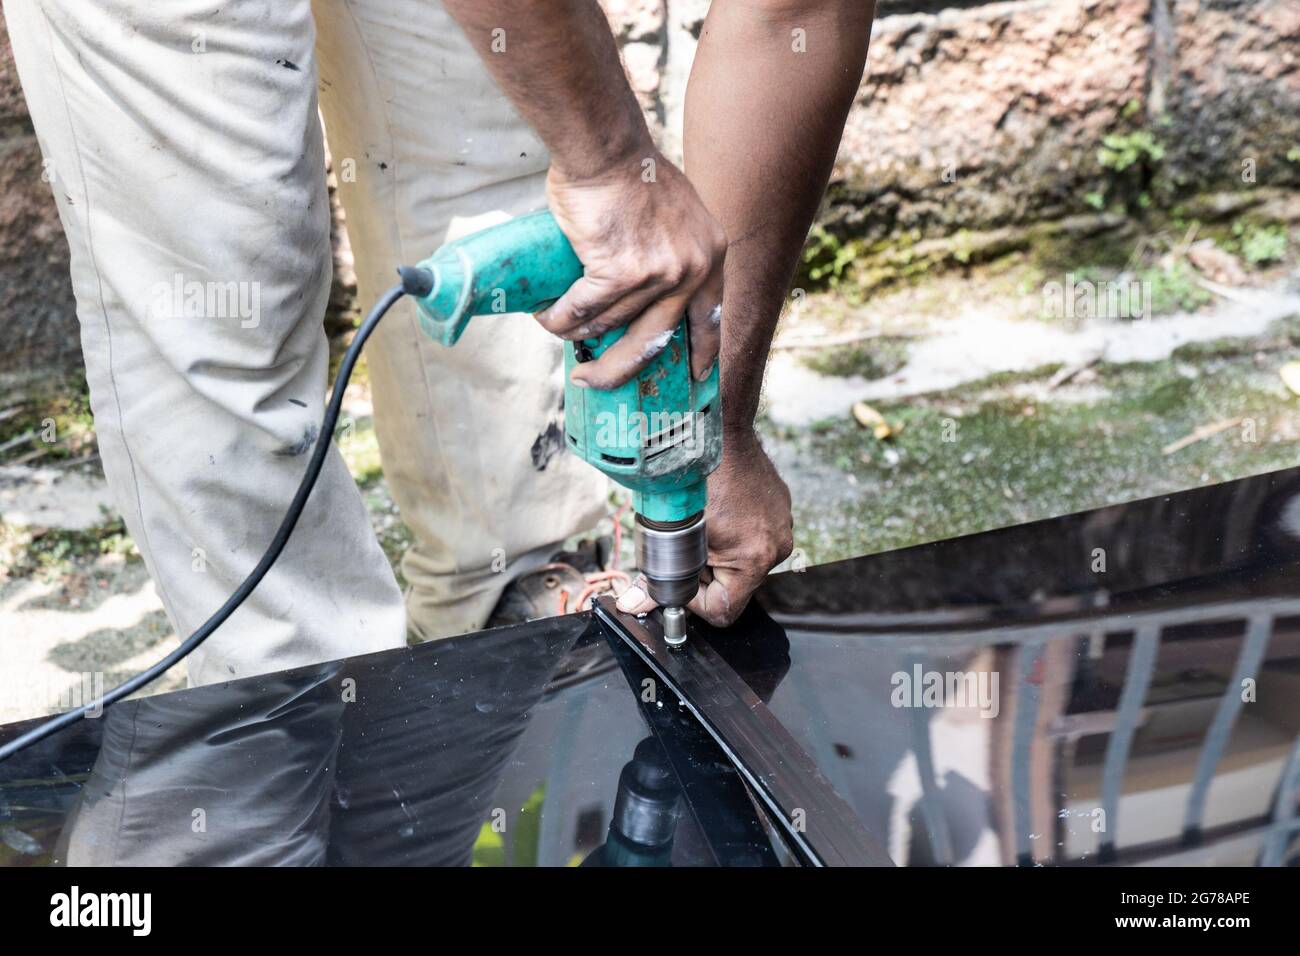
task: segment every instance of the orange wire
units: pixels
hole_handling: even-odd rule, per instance
[[[626,584],[630,584],[630,577],[626,572],[615,570],[601,572],[596,572],[585,575],[589,585],[580,593],[575,605],[577,610],[582,610],[586,608],[588,602],[595,594],[605,590],[612,590],[612,581],[621,580]]]
[[[613,545],[608,568],[602,571],[587,573],[584,578],[588,585],[579,593],[575,606],[577,610],[583,610],[594,595],[605,590],[612,590],[614,581],[620,581],[629,585],[632,579],[628,573],[618,569],[621,551],[622,535],[621,517],[629,507],[629,503],[625,502],[610,516],[613,523]],[[557,595],[558,613],[562,615],[569,612],[569,590],[561,589]]]
[[[621,517],[630,505],[625,501],[615,512],[612,517],[613,523],[613,547],[610,562],[610,570],[617,570],[620,562],[622,535]]]

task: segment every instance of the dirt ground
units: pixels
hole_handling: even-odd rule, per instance
[[[781,325],[766,382],[760,431],[794,494],[796,525],[794,562],[821,562],[1078,510],[1293,465],[1300,456],[1300,399],[1283,378],[1289,363],[1300,359],[1300,236],[1289,225],[1261,258],[1227,240],[1197,268],[1188,268],[1174,237],[1157,258],[1107,255],[1050,268],[1023,254],[869,293],[845,283],[797,293]],[[94,450],[93,422],[75,388],[52,394],[30,381],[0,382],[0,722],[56,711],[88,684],[110,686],[173,648],[177,642],[133,544],[111,506]],[[410,538],[385,487],[364,378],[350,388],[344,414],[354,422],[340,446],[363,492],[383,548],[395,565]],[[1142,318],[1052,314],[1049,283],[1067,277],[1102,284],[1136,277],[1155,289],[1153,313]],[[57,444],[42,448],[39,432],[52,419],[61,437]],[[152,693],[184,684],[179,671],[154,685]]]

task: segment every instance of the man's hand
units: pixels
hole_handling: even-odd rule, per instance
[[[585,274],[557,302],[536,317],[544,328],[566,339],[587,339],[626,324],[626,334],[595,361],[578,364],[571,376],[575,384],[608,390],[627,381],[661,352],[684,315],[690,318],[691,372],[700,381],[708,376],[717,358],[721,338],[720,317],[726,237],[685,176],[656,150],[642,159],[634,156],[595,176],[573,177],[553,163],[547,178],[548,206],[585,267]]]
[[[448,12],[456,19],[502,89],[547,145],[552,158],[547,188],[550,209],[584,265],[586,276],[538,318],[546,328],[568,339],[588,338],[615,327],[629,326],[623,337],[594,362],[583,363],[571,374],[575,384],[607,389],[624,383],[656,356],[685,315],[691,318],[692,373],[705,377],[719,355],[725,233],[680,170],[657,151],[622,68],[609,23],[595,0],[541,3],[536,0],[444,0]]]
[[[793,545],[790,491],[752,432],[726,444],[723,460],[708,481],[709,498],[706,513],[709,563],[701,575],[701,588],[688,607],[709,623],[720,627],[732,624],[744,610],[752,594],[773,567],[790,555]],[[657,606],[648,596],[643,578],[620,595],[617,609],[626,613],[646,613]]]

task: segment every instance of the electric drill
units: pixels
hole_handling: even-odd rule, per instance
[[[567,448],[633,493],[637,563],[647,582],[650,595],[663,608],[665,641],[677,647],[686,641],[685,606],[698,591],[698,576],[706,562],[706,479],[721,459],[722,437],[718,363],[704,383],[691,376],[689,330],[684,316],[665,346],[649,364],[627,383],[609,390],[575,387],[568,376],[575,364],[598,359],[626,330],[618,328],[591,339],[565,342],[565,439]],[[426,271],[416,301],[422,330],[443,345],[454,346],[473,316],[537,312],[555,302],[583,273],[583,266],[549,210],[516,218],[447,244],[416,267]]]

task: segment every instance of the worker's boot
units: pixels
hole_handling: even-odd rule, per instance
[[[574,550],[560,551],[553,555],[551,561],[516,578],[504,590],[486,624],[488,628],[505,626],[583,610],[577,604],[590,587],[587,575],[601,573],[608,558],[612,542],[607,538],[581,540]]]

